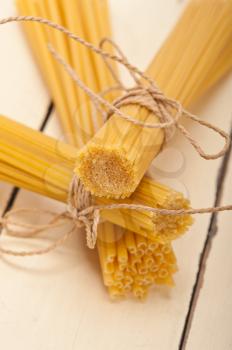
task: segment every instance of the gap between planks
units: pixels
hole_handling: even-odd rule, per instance
[[[189,304],[188,312],[187,312],[182,333],[180,340],[179,346],[179,350],[185,350],[190,332],[193,319],[195,312],[196,306],[200,295],[200,291],[203,286],[204,281],[204,277],[207,266],[207,262],[209,257],[212,246],[213,240],[216,235],[218,231],[217,221],[218,217],[218,213],[213,213],[211,217],[208,230],[202,251],[199,258],[198,270],[196,276],[195,282],[193,288]],[[221,202],[222,197],[224,188],[224,184],[228,169],[230,160],[230,155],[232,151],[232,144],[223,159],[220,167],[218,171],[216,186],[216,190],[215,197],[214,206],[219,206]],[[232,124],[231,122],[230,136],[232,140]]]

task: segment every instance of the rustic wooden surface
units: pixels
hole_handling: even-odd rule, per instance
[[[131,349],[156,350],[197,349],[228,350],[232,348],[231,322],[232,318],[232,304],[231,299],[232,285],[231,268],[232,264],[231,251],[231,213],[224,213],[217,216],[207,215],[196,217],[195,224],[187,235],[175,242],[175,247],[180,269],[175,278],[176,287],[170,290],[159,288],[153,290],[146,301],[142,303],[131,300],[114,303],[110,301],[102,283],[96,253],[86,249],[83,235],[74,236],[67,244],[56,251],[42,257],[20,258],[1,257],[0,264],[0,349],[48,350]],[[30,52],[20,27],[14,23],[0,28],[1,53],[0,58],[0,94],[1,98],[0,113],[38,129],[43,126],[46,133],[58,137],[63,137],[54,112],[49,111],[50,99]],[[154,161],[152,168],[155,176],[185,192],[191,200],[193,207],[210,206],[216,203],[232,203],[232,187],[231,183],[232,161],[231,157],[221,160],[208,162],[201,160],[184,139],[174,137],[164,154]],[[185,5],[185,1],[167,0],[110,0],[115,37],[132,62],[142,67],[146,66],[177,19]],[[232,76],[225,79],[194,107],[194,111],[229,131],[231,119],[231,102]],[[59,210],[63,205],[23,190],[17,191],[10,186],[0,183],[0,213],[4,212],[6,208],[28,206],[38,208],[51,208]],[[193,126],[192,130],[207,148],[215,149],[221,145],[206,130]],[[14,0],[1,0],[0,17],[15,15]]]

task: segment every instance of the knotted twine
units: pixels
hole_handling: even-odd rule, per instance
[[[50,27],[63,33],[72,40],[76,41],[97,54],[104,60],[111,60],[117,62],[126,68],[133,78],[136,85],[134,88],[127,88],[120,81],[120,88],[125,92],[120,98],[111,103],[98,94],[91,90],[79,77],[72,67],[66,63],[62,57],[58,54],[50,44],[47,46],[53,55],[64,67],[72,78],[77,84],[89,97],[94,105],[99,107],[104,105],[108,110],[108,117],[110,117],[113,113],[119,117],[124,119],[136,125],[147,128],[156,129],[164,129],[165,133],[169,133],[170,128],[174,127],[180,131],[192,145],[201,157],[208,160],[212,159],[216,159],[224,155],[227,151],[230,145],[230,136],[218,127],[206,121],[204,121],[184,109],[180,102],[169,98],[162,93],[156,84],[154,80],[141,71],[136,67],[130,64],[117,45],[108,39],[115,47],[120,54],[120,56],[115,55],[105,51],[100,47],[98,47],[71,32],[66,28],[49,20],[40,17],[30,16],[14,16],[0,20],[0,25],[12,22],[36,22]],[[197,123],[210,129],[219,134],[224,139],[225,143],[221,151],[214,154],[208,154],[203,151],[199,144],[179,121],[180,117],[186,117]],[[130,104],[136,104],[145,107],[160,119],[160,123],[150,123],[139,121],[132,116],[128,115],[118,108]],[[105,114],[102,110],[103,118]],[[110,70],[112,71],[112,66]]]
[[[28,21],[37,22],[55,29],[67,35],[69,38],[78,42],[99,55],[105,62],[113,75],[119,83],[119,88],[125,93],[112,103],[103,98],[103,95],[94,93],[79,77],[72,67],[66,63],[64,59],[60,56],[49,43],[48,48],[57,61],[61,64],[76,83],[89,97],[97,110],[101,112],[103,117],[108,118],[113,114],[134,124],[143,127],[154,129],[159,128],[164,130],[165,134],[165,141],[167,141],[172,133],[173,128],[179,130],[192,145],[200,156],[205,159],[216,159],[224,155],[230,147],[230,136],[224,131],[208,122],[201,119],[185,110],[181,104],[177,101],[169,98],[163,94],[151,78],[134,66],[130,64],[117,45],[108,39],[104,39],[101,43],[99,47],[97,47],[71,32],[66,28],[51,21],[43,18],[32,16],[15,16],[0,20],[0,25],[16,21]],[[26,256],[42,254],[49,252],[65,242],[74,231],[78,227],[84,226],[86,231],[87,245],[90,249],[94,249],[97,238],[97,229],[100,218],[100,210],[126,209],[144,211],[148,211],[155,214],[166,215],[178,215],[212,213],[228,210],[232,210],[232,205],[194,209],[160,209],[138,204],[126,204],[92,205],[92,201],[90,193],[86,191],[78,178],[74,175],[70,187],[68,199],[68,206],[66,211],[60,214],[50,212],[51,220],[45,225],[34,225],[20,223],[11,219],[14,214],[25,212],[30,213],[35,210],[27,209],[11,210],[0,219],[0,225],[8,235],[16,237],[33,237],[46,230],[60,226],[62,220],[71,219],[73,223],[71,230],[66,233],[47,248],[30,251],[17,251],[6,249],[0,247],[0,252],[11,255],[18,256]],[[180,117],[186,117],[212,130],[221,136],[225,142],[223,147],[218,153],[212,154],[205,153],[199,144],[179,121]],[[140,121],[124,113],[120,108],[131,104],[135,104],[146,108],[160,119],[160,123],[148,123]],[[124,66],[131,75],[136,84],[134,88],[127,88],[119,81],[111,66],[107,60],[112,60]],[[120,54],[119,56],[104,51],[102,47],[105,41],[110,42]],[[100,106],[105,106],[108,110],[107,114]],[[38,211],[42,213],[46,211]]]

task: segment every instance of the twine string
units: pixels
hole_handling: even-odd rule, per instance
[[[85,191],[84,187],[76,176],[74,176],[70,185],[67,210],[62,213],[58,213],[41,209],[26,208],[14,209],[7,212],[0,220],[0,227],[5,235],[18,238],[32,238],[51,229],[60,228],[64,225],[65,220],[72,221],[71,229],[62,236],[54,240],[48,247],[37,249],[30,251],[22,250],[24,251],[16,251],[11,249],[7,249],[0,246],[0,253],[21,257],[39,255],[51,252],[59,246],[63,245],[76,230],[78,228],[85,227],[87,244],[88,248],[93,249],[95,248],[97,237],[97,230],[100,219],[100,210],[91,206],[92,200],[89,192]],[[30,215],[34,213],[44,215],[48,215],[52,218],[45,224],[34,224],[23,223],[13,218],[16,214],[26,214]],[[88,208],[92,208],[87,212],[83,212]]]
[[[150,85],[149,87],[141,86],[137,86],[133,88],[120,88],[126,93],[118,98],[112,103],[103,98],[101,94],[97,94],[84,84],[75,71],[59,54],[49,43],[48,48],[54,57],[64,68],[73,80],[90,98],[94,106],[99,109],[99,105],[102,105],[108,108],[107,119],[114,114],[137,126],[155,129],[164,129],[165,133],[165,141],[167,142],[173,133],[173,128],[177,128],[190,143],[201,157],[207,160],[217,159],[224,155],[228,150],[230,146],[230,135],[218,127],[206,121],[204,121],[184,109],[180,103],[163,95],[157,88]],[[219,152],[213,154],[209,154],[204,151],[196,139],[194,139],[188,131],[178,120],[183,116],[197,123],[210,129],[221,136],[224,140],[224,144],[222,148]],[[161,123],[149,123],[137,120],[133,117],[126,114],[119,109],[123,106],[126,106],[134,104],[147,108],[150,112],[159,117]],[[105,119],[105,112],[100,110],[101,114]]]
[[[85,191],[83,186],[75,174],[70,185],[67,211],[59,214],[42,210],[37,210],[25,208],[10,211],[1,218],[0,219],[0,226],[5,234],[11,236],[19,238],[29,238],[34,237],[51,229],[63,226],[64,224],[64,220],[72,221],[73,225],[69,231],[65,233],[62,237],[58,238],[51,244],[48,247],[30,251],[18,251],[6,249],[0,246],[0,253],[22,257],[28,256],[41,255],[52,251],[59,246],[64,244],[77,228],[84,227],[86,232],[86,237],[87,245],[90,249],[94,249],[97,241],[97,232],[101,210],[116,210],[123,209],[137,211],[144,211],[152,213],[155,215],[173,216],[190,215],[211,213],[215,213],[223,211],[232,211],[232,205],[193,209],[174,209],[156,208],[140,204],[126,204],[128,203],[101,205],[93,205],[91,199],[89,192]],[[47,213],[52,217],[48,223],[43,225],[25,224],[12,219],[12,216],[16,214],[25,213],[32,214],[30,213],[36,212],[42,214]]]
[[[208,159],[215,159],[224,155],[229,148],[230,144],[230,138],[228,134],[219,128],[201,119],[185,110],[179,102],[166,97],[158,88],[153,80],[148,76],[137,68],[130,64],[116,44],[108,39],[103,39],[99,48],[72,33],[67,29],[46,19],[32,16],[17,16],[15,17],[10,17],[0,20],[0,25],[3,24],[16,21],[29,21],[38,22],[53,28],[65,34],[71,39],[76,41],[83,45],[102,57],[112,74],[118,84],[118,88],[125,92],[123,95],[117,99],[111,104],[99,94],[95,94],[89,87],[85,85],[71,66],[66,63],[50,44],[48,47],[55,59],[61,64],[76,83],[89,97],[93,103],[104,116],[102,106],[108,108],[107,118],[114,114],[138,126],[149,128],[157,128],[164,129],[167,140],[169,132],[173,127],[179,129],[181,133],[185,136],[202,158]],[[45,254],[53,250],[57,247],[61,245],[75,232],[77,227],[85,226],[87,243],[89,248],[94,249],[97,238],[97,230],[100,219],[100,214],[101,210],[112,210],[123,209],[139,211],[147,211],[157,215],[190,215],[210,213],[232,210],[232,205],[194,209],[163,209],[151,207],[139,204],[126,204],[128,203],[101,205],[93,205],[90,193],[86,191],[78,178],[74,175],[70,185],[67,210],[60,214],[50,212],[51,220],[46,224],[42,225],[26,224],[18,222],[12,219],[13,214],[26,213],[32,213],[32,209],[11,210],[4,217],[0,218],[0,226],[6,234],[14,237],[23,238],[33,237],[52,228],[59,227],[64,219],[72,220],[73,224],[70,230],[47,247],[31,251],[17,251],[6,249],[0,246],[0,252],[5,254],[17,256],[28,256]],[[221,136],[225,141],[223,148],[217,154],[206,154],[199,144],[179,121],[182,116],[186,117],[197,123],[210,129]],[[129,104],[136,104],[145,107],[160,119],[160,123],[148,123],[137,120],[121,111],[120,108]],[[108,60],[112,60],[117,62],[124,66],[130,73],[136,84],[135,88],[128,88],[123,85],[116,75]],[[119,56],[111,54],[103,50],[102,47],[107,41],[112,44],[118,52]],[[42,214],[44,210],[35,210]]]
[[[36,22],[50,27],[63,33],[72,40],[77,42],[99,55],[106,62],[110,60],[117,62],[126,68],[132,76],[136,83],[136,87],[132,89],[124,87],[124,95],[111,104],[99,94],[94,93],[78,76],[72,67],[57,53],[53,47],[49,44],[49,49],[57,61],[63,66],[70,76],[76,83],[89,97],[95,106],[103,105],[109,110],[108,116],[114,114],[137,126],[155,129],[163,129],[165,133],[165,141],[169,138],[173,127],[177,128],[190,143],[201,157],[208,160],[218,158],[225,154],[229,148],[230,144],[230,136],[218,127],[200,119],[187,111],[183,107],[178,101],[166,97],[158,88],[154,80],[131,64],[122,53],[118,46],[114,42],[113,44],[119,53],[119,56],[110,53],[103,50],[102,46],[106,40],[111,43],[113,42],[104,38],[99,48],[71,32],[66,28],[62,26],[44,18],[32,16],[13,16],[0,20],[0,25],[12,22]],[[221,136],[224,140],[224,144],[221,150],[214,154],[206,154],[199,144],[179,121],[181,116],[185,116],[193,121],[210,129]],[[145,107],[160,119],[160,123],[149,123],[140,121],[120,110],[121,107],[129,104],[137,104]],[[113,68],[107,64],[112,73]]]
[[[64,226],[64,220],[69,218],[66,212],[59,214],[52,212],[48,212],[41,209],[39,210],[35,209],[23,208],[21,209],[11,210],[6,213],[0,220],[0,227],[5,234],[12,237],[19,238],[33,238],[38,235],[47,231],[58,227]],[[71,236],[74,231],[75,227],[73,224],[71,229],[59,238],[58,238],[51,244],[44,248],[35,249],[30,251],[26,250],[22,250],[20,251],[4,248],[0,245],[0,253],[8,255],[23,257],[28,256],[41,255],[50,252],[54,250],[59,246],[63,245],[66,240]],[[49,214],[51,217],[47,224],[41,225],[23,223],[13,219],[13,216],[17,214],[22,214],[22,213],[31,215],[35,212],[41,214]]]

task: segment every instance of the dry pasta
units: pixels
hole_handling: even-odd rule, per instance
[[[182,102],[184,106],[188,106],[207,89],[231,68],[232,62],[231,54],[232,32],[232,1],[209,0],[199,1],[191,0],[179,21],[160,51],[148,68],[147,73],[154,79],[165,94]],[[162,129],[151,129],[139,126],[113,115],[79,153],[76,171],[87,189],[97,196],[109,196],[115,198],[128,196],[135,190],[155,156],[159,153],[164,141],[164,133]],[[158,117],[149,112],[146,108],[133,105],[121,107],[126,114],[135,117],[140,121],[151,123],[159,122]]]

